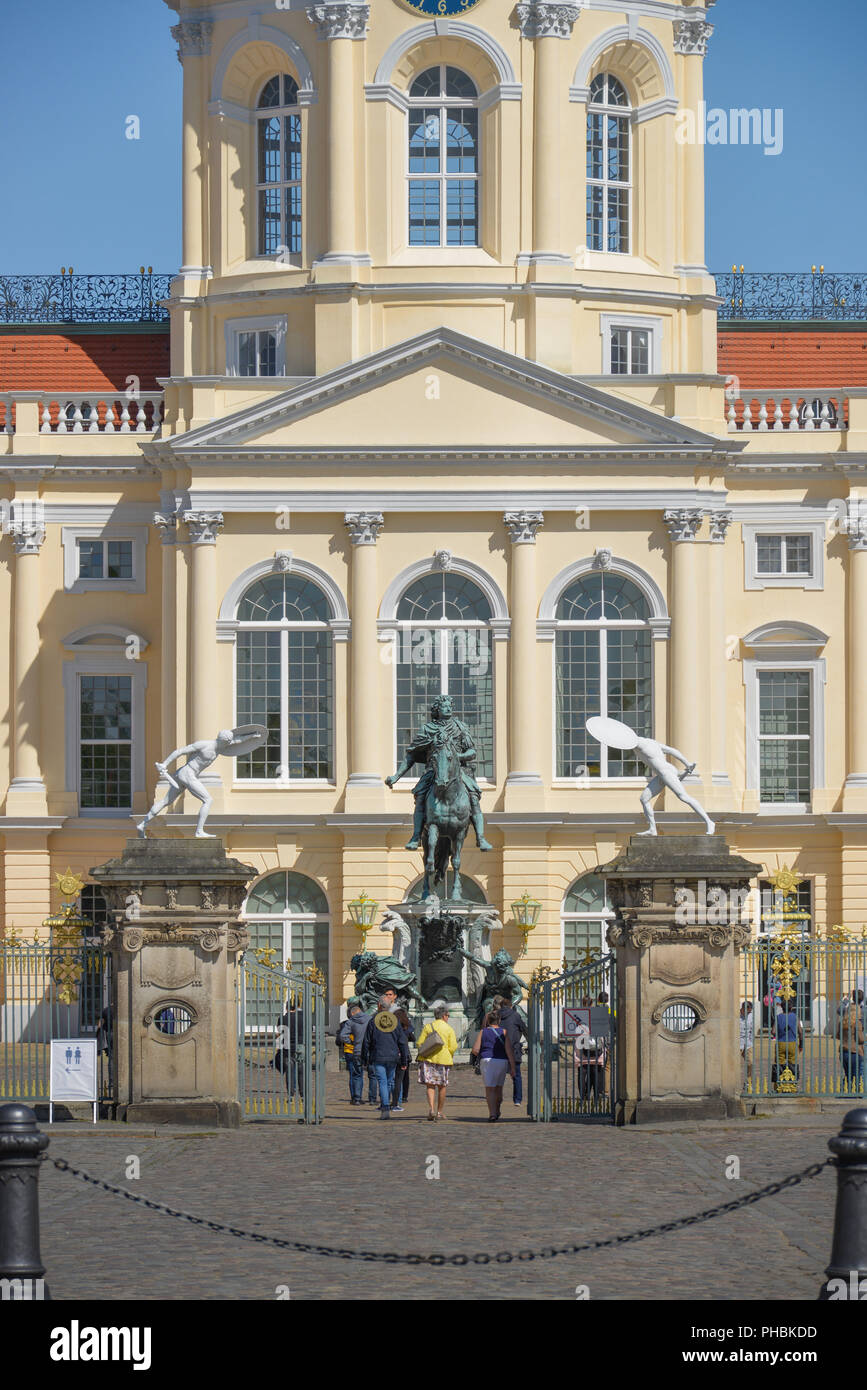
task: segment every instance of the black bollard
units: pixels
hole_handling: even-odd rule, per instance
[[[839,1135],[829,1141],[829,1147],[837,1158],[837,1193],[831,1261],[826,1270],[827,1279],[819,1295],[819,1301],[852,1300],[867,1300],[867,1108],[847,1112]]]
[[[43,1280],[45,1269],[41,1262],[39,1239],[38,1179],[42,1155],[49,1142],[48,1136],[39,1131],[34,1111],[19,1103],[0,1105],[0,1273],[1,1297],[26,1300],[47,1299],[51,1296]]]

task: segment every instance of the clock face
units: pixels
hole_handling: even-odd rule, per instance
[[[472,9],[478,4],[480,0],[400,0],[405,6],[416,13],[432,17],[454,16],[462,14]]]

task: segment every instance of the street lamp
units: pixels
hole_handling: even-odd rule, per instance
[[[521,897],[511,904],[514,919],[523,933],[523,953],[526,953],[528,933],[534,929],[537,924],[541,908],[541,902],[535,899],[525,890]]]
[[[379,903],[367,895],[363,889],[360,896],[348,903],[348,910],[352,921],[355,926],[362,934],[361,950],[364,950],[367,932],[373,924],[379,907]]]

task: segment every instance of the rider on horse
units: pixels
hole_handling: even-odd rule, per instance
[[[432,757],[435,750],[444,743],[450,744],[458,756],[461,764],[461,779],[467,791],[471,807],[471,819],[480,851],[493,848],[484,835],[484,822],[480,802],[480,790],[474,774],[476,751],[467,725],[454,715],[450,695],[440,695],[431,706],[431,719],[415,736],[407,749],[402,763],[393,776],[386,778],[386,785],[390,787],[411,769],[414,763],[424,761],[428,767],[414,788],[415,810],[412,836],[405,848],[412,850],[417,849],[424,829],[426,797],[434,781],[435,774]]]

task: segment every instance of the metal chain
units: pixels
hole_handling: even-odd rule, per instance
[[[511,1252],[441,1255],[401,1254],[389,1252],[357,1251],[299,1242],[247,1231],[183,1212],[113,1185],[75,1168],[63,1159],[52,1159],[53,1166],[99,1188],[148,1208],[214,1231],[300,1253],[354,1260],[414,1265],[451,1266],[481,1265],[552,1258],[562,1255],[572,1255],[635,1242],[691,1226],[750,1205],[798,1184],[805,1179],[818,1176],[825,1168],[836,1165],[836,1159],[829,1158],[763,1188],[704,1211],[650,1228],[606,1239],[577,1244],[544,1247],[540,1250],[522,1250]]]

